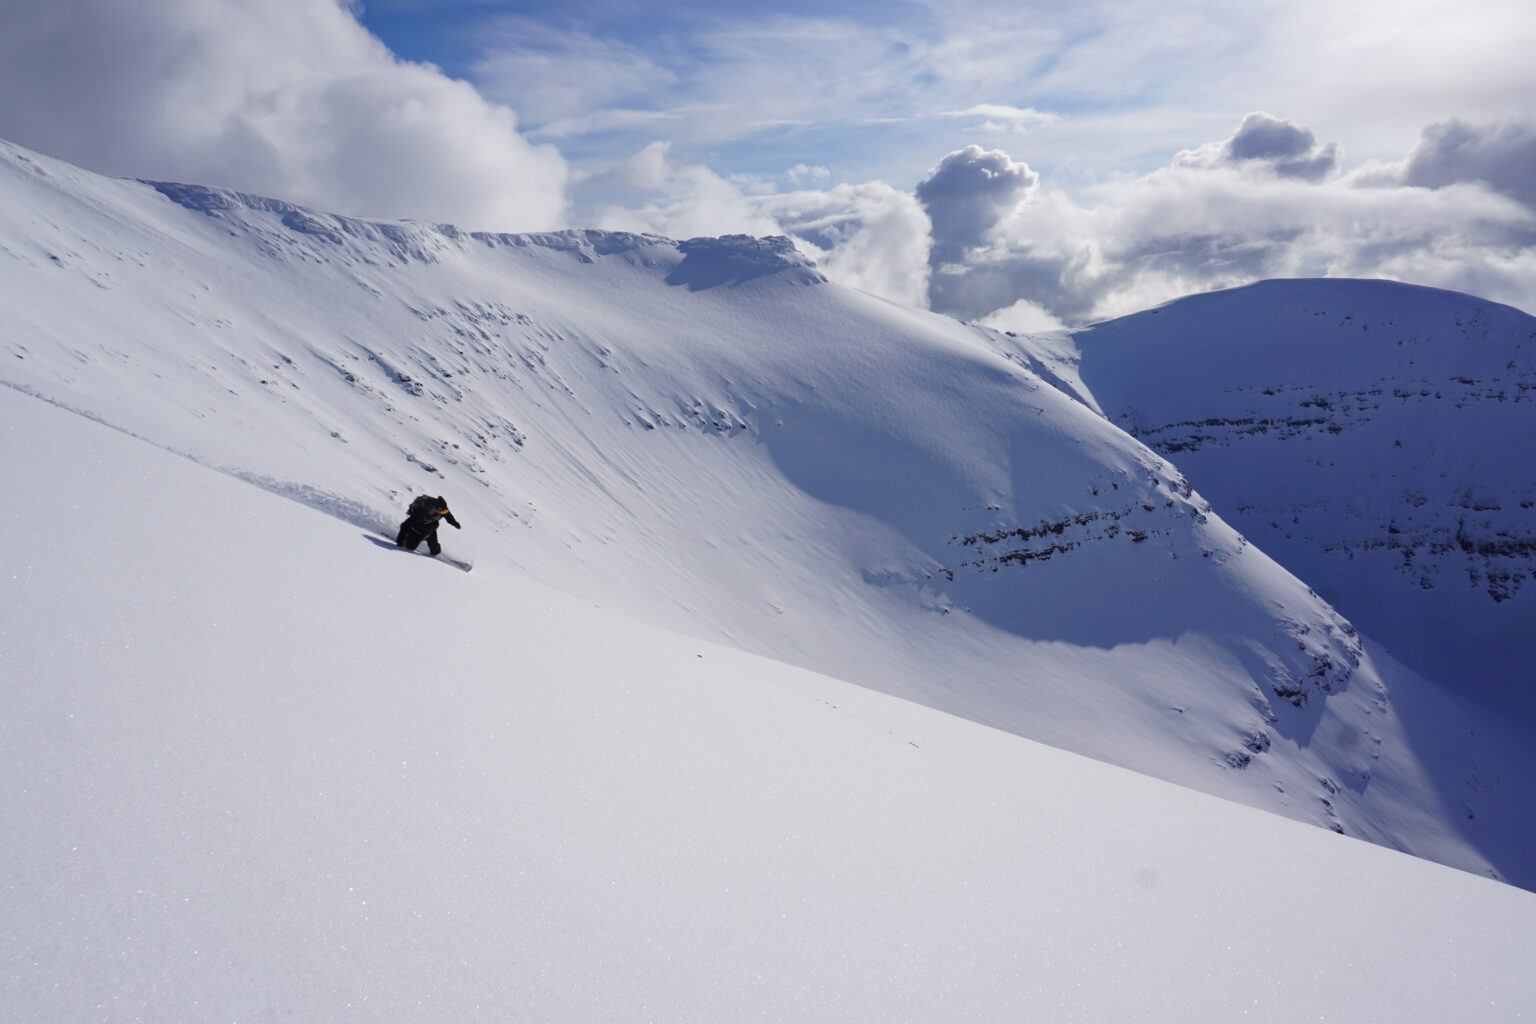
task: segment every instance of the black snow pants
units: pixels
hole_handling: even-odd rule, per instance
[[[424,524],[408,519],[401,524],[396,540],[396,545],[413,551],[419,546],[422,540],[426,540],[430,554],[434,556],[440,555],[441,549],[437,536],[437,522]]]

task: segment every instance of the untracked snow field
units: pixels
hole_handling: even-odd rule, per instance
[[[109,179],[0,142],[0,383],[191,458],[375,535],[388,531],[414,493],[444,494],[467,529],[447,536],[450,553],[471,555],[477,580],[495,570],[636,620],[840,679],[992,727],[1465,870],[1536,889],[1536,752],[1529,735],[1419,673],[1231,524],[1175,462],[1152,451],[1071,393],[1065,350],[1036,356],[1027,342],[830,283],[787,239],[673,239],[593,231],[499,236],[422,223],[365,221],[205,186]],[[417,630],[420,601],[402,601],[383,618],[393,630]],[[287,533],[262,523],[241,539],[268,548]],[[184,517],[165,508],[156,521],[184,529]],[[1536,590],[1500,606],[1514,618]]]
[[[168,1021],[1514,1021],[1536,1013],[1536,895],[1149,778],[794,667],[653,627],[546,588],[492,561],[467,574],[381,545],[361,529],[12,390],[0,388],[6,546],[0,590],[0,878],[0,1019],[19,1022]]]
[[[1536,1007],[1536,895],[1489,879],[1535,887],[1536,752],[1528,732],[1350,619],[1352,603],[1225,520],[1274,491],[1211,500],[1169,444],[1161,456],[1094,409],[1095,364],[1067,338],[1021,340],[831,284],[785,239],[673,239],[590,231],[518,236],[352,219],[210,187],[107,179],[0,142],[0,454],[9,542],[0,565],[0,1021],[1507,1021]],[[1462,533],[1505,620],[1518,622],[1536,590],[1516,591],[1528,494],[1516,489]],[[473,573],[397,550],[382,537],[421,490],[444,494],[465,526],[442,541]],[[1362,404],[1335,437],[1332,478],[1349,477],[1350,439],[1402,440],[1403,473],[1422,450]],[[1484,357],[1519,374],[1496,422],[1524,414],[1525,336],[1494,331]],[[1401,339],[1458,365],[1449,299],[1426,299],[1444,324]],[[1266,371],[1249,383],[1331,438],[1311,391],[1274,389]],[[1491,375],[1448,406],[1464,425],[1496,421],[1457,401],[1498,402]],[[1252,449],[1280,469],[1311,454],[1284,437]],[[1462,518],[1450,483],[1424,537]],[[1239,297],[1215,300],[1224,323],[1264,310]]]

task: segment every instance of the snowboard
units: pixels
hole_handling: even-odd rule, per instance
[[[445,551],[435,556],[428,551],[420,550],[409,551],[395,545],[395,533],[384,532],[379,535],[390,544],[396,550],[435,560],[446,564],[465,572],[471,572],[474,564],[469,560],[452,556]]]

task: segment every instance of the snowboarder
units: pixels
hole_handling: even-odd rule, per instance
[[[414,499],[408,509],[408,518],[401,524],[396,540],[396,545],[414,551],[423,539],[427,541],[430,554],[435,557],[440,554],[441,548],[437,538],[437,531],[440,521],[445,520],[456,529],[460,529],[461,525],[449,510],[443,496],[420,495]]]

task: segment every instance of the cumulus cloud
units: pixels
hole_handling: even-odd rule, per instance
[[[225,185],[353,214],[451,221],[473,229],[534,230],[559,226],[565,222],[567,166],[558,151],[526,142],[511,108],[489,103],[469,85],[450,79],[431,66],[401,62],[359,24],[350,7],[336,0],[163,0],[129,5],[112,0],[52,0],[8,5],[0,41],[0,136],[106,173]]]
[[[591,218],[594,225],[602,229],[653,233],[675,238],[741,233],[761,236],[781,233],[775,220],[761,213],[740,186],[701,164],[677,164],[670,158],[671,143],[657,141],[645,147],[624,163],[589,178],[583,185],[606,191],[632,189],[651,196],[633,207],[609,203],[596,208]]]
[[[928,217],[912,195],[880,182],[856,185],[842,184],[825,191],[792,193],[761,198],[757,207],[779,225],[780,232],[789,235],[833,280],[907,305],[926,306],[929,271],[930,227]]]
[[[1312,130],[1292,121],[1278,118],[1262,112],[1253,112],[1245,117],[1234,134],[1224,142],[1182,152],[1174,159],[1175,166],[1189,168],[1234,167],[1263,168],[1278,176],[1318,182],[1334,171],[1339,163],[1338,146],[1333,142],[1320,146]]]
[[[1524,215],[1515,205],[1483,192],[1461,191],[1429,196],[1411,189],[1362,190],[1338,181],[1318,183],[1234,169],[1194,174],[1171,169],[1102,192],[1101,222],[1083,236],[1096,254],[1094,271],[1079,278],[1075,320],[1118,315],[1181,295],[1273,277],[1322,276],[1390,277],[1455,288],[1450,279],[1498,251],[1519,245]],[[1401,277],[1402,258],[1413,253],[1431,257],[1410,277]]]
[[[760,181],[726,179],[703,165],[674,162],[668,142],[653,142],[622,163],[588,178],[581,185],[605,194],[631,190],[644,196],[630,206],[608,203],[594,210],[592,221],[604,229],[654,233],[676,238],[733,233],[788,236],[834,280],[904,304],[926,305],[930,235],[928,219],[914,196],[879,182],[783,193],[765,192]],[[780,176],[789,181],[826,178],[825,169],[796,166]]]
[[[539,230],[574,223],[684,237],[728,233],[789,234],[835,278],[879,295],[1018,330],[1097,319],[1195,292],[1273,276],[1371,275],[1449,287],[1536,309],[1536,123],[1447,120],[1427,127],[1412,153],[1341,173],[1341,150],[1299,122],[1250,112],[1227,138],[1182,150],[1160,169],[1068,195],[1005,150],[971,145],[946,153],[908,193],[879,182],[837,184],[859,142],[819,151],[814,129],[830,130],[825,111],[839,111],[838,129],[894,124],[930,132],[932,154],[952,149],[951,132],[1027,135],[1058,148],[1034,159],[1062,174],[1061,141],[1100,136],[1146,140],[1146,117],[1064,119],[976,98],[1053,93],[1015,89],[1009,76],[1031,52],[1062,97],[1103,82],[1104,52],[1077,50],[1063,63],[1059,43],[1024,14],[1002,26],[975,23],[959,36],[880,31],[847,19],[763,17],[689,36],[693,63],[659,64],[655,48],[548,30],[529,20],[503,19],[477,73],[500,104],[430,66],[398,60],[357,22],[355,0],[154,0],[53,0],[7,4],[0,41],[0,136],[108,173],[226,185],[350,213],[451,221],[472,229]],[[797,132],[828,164],[725,177],[699,162],[697,142],[764,134]],[[605,170],[574,175],[556,149],[529,143],[512,108],[531,109],[548,137],[575,148],[620,130],[669,135]],[[1506,46],[1510,67],[1529,74],[1524,49]]]
[[[1266,115],[1250,115],[1228,140],[1181,152],[1168,166],[1142,177],[1101,186],[1084,203],[1044,186],[1003,189],[976,175],[980,212],[964,205],[964,175],[946,175],[945,203],[932,207],[936,241],[948,237],[947,259],[935,260],[928,294],[931,308],[963,318],[1021,330],[1042,313],[1074,324],[1129,312],[1183,295],[1274,277],[1315,276],[1383,277],[1461,290],[1536,309],[1536,216],[1530,187],[1536,129],[1522,124],[1473,129],[1457,124],[1431,127],[1412,156],[1400,166],[1374,165],[1356,174],[1333,176],[1337,148],[1318,145],[1310,129]],[[940,220],[954,207],[965,230],[946,229]],[[985,161],[990,167],[1023,166],[1000,152]],[[976,151],[956,160],[962,168],[979,161]]]
[[[945,156],[916,187],[916,196],[931,220],[933,229],[933,261],[938,264],[960,261],[971,251],[985,244],[992,229],[1038,186],[1039,176],[1025,164],[1015,161],[1002,150],[982,150],[979,146],[971,145]]]
[[[1228,139],[1181,152],[1153,173],[1104,185],[1082,200],[1050,187],[1023,162],[1002,150],[969,146],[945,155],[910,194],[878,182],[775,194],[761,181],[728,181],[701,165],[676,164],[666,143],[650,145],[607,173],[603,185],[647,191],[645,203],[605,209],[602,226],[686,236],[732,232],[788,235],[835,280],[899,301],[1014,331],[1038,331],[1132,312],[1179,296],[1273,277],[1318,276],[1384,277],[1463,290],[1529,307],[1535,305],[1536,215],[1490,183],[1518,193],[1521,147],[1534,133],[1507,127],[1475,134],[1476,145],[1437,146],[1444,134],[1431,130],[1411,161],[1348,175],[1336,175],[1337,145],[1320,145],[1309,128],[1267,115],[1249,115]],[[1459,169],[1425,181],[1425,172],[1428,156],[1460,153]],[[809,176],[793,168],[780,182]],[[1458,187],[1409,187],[1444,182]]]
[[[1536,209],[1536,125],[1527,122],[1475,125],[1458,120],[1428,125],[1404,166],[1401,180],[1405,184],[1439,189],[1457,183],[1478,183]]]

